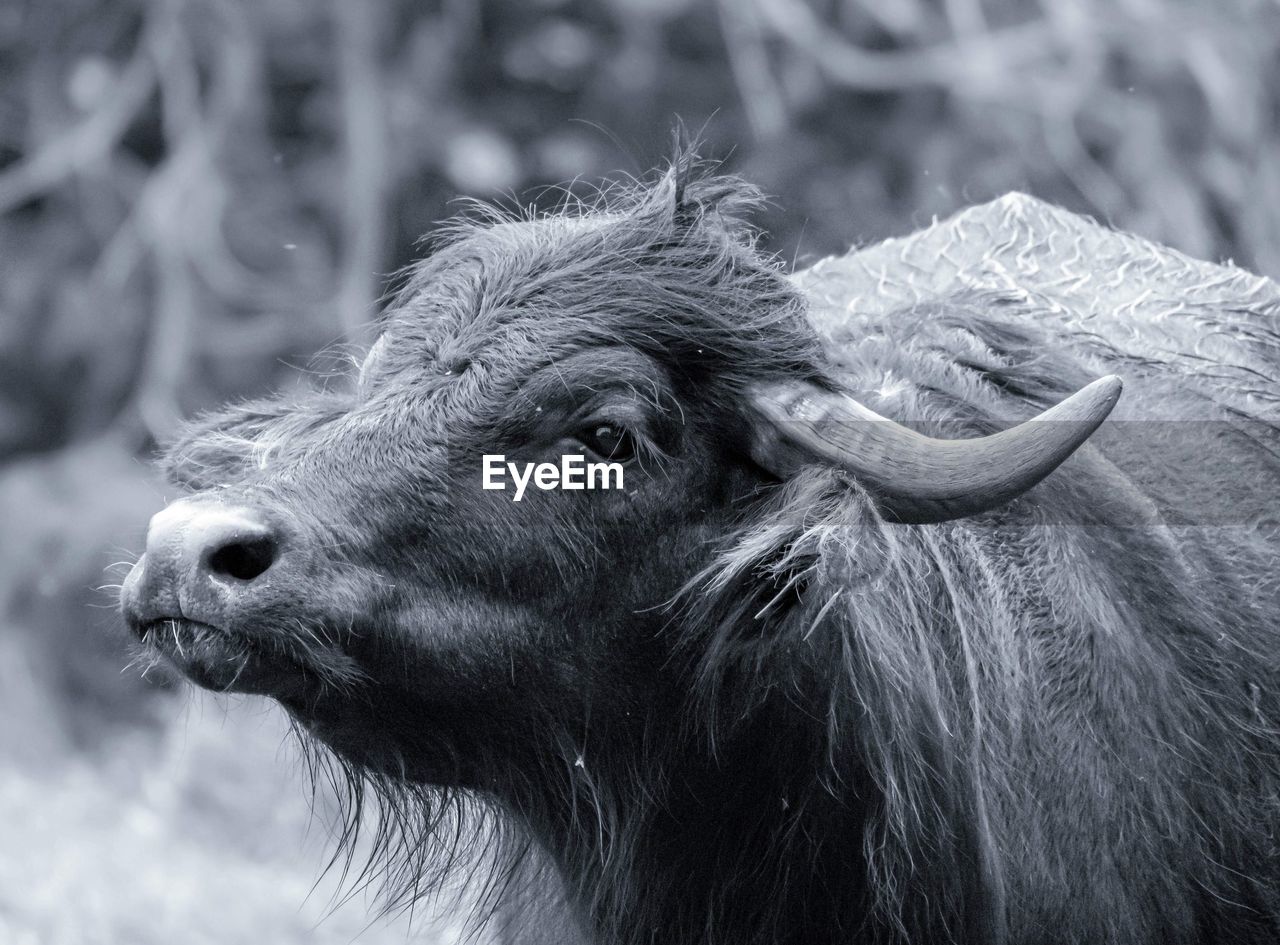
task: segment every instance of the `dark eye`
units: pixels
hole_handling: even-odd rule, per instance
[[[634,457],[634,441],[629,431],[618,425],[610,423],[597,423],[585,428],[577,434],[577,438],[584,446],[604,459],[615,462],[626,462]]]

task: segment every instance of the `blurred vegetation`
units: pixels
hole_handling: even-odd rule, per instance
[[[1019,188],[1206,258],[1225,258],[1270,275],[1280,274],[1280,7],[1268,0],[334,0],[7,0],[0,9],[0,535],[0,816],[21,829],[0,860],[0,938],[11,942],[242,941],[320,941],[289,925],[323,859],[313,844],[301,857],[302,788],[283,787],[277,763],[241,710],[193,725],[182,706],[211,704],[168,681],[119,672],[128,657],[102,568],[138,549],[145,521],[165,495],[140,458],[183,416],[220,400],[295,382],[316,350],[361,342],[388,275],[413,258],[415,241],[468,195],[549,209],[570,190],[614,172],[641,174],[667,157],[674,119],[703,132],[706,150],[771,193],[767,245],[798,264],[922,225],[961,206]],[[359,934],[348,915],[319,928],[337,942]],[[401,937],[403,929],[379,926],[361,940]]]

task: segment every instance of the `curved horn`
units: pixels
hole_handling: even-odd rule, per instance
[[[1103,377],[1033,419],[998,433],[966,440],[933,439],[885,418],[846,395],[828,391],[806,382],[784,382],[755,386],[750,392],[751,403],[764,422],[753,424],[751,455],[758,464],[784,479],[804,465],[820,461],[847,469],[877,498],[886,517],[904,523],[937,522],[976,514],[999,506],[1022,494],[1054,470],[1096,430],[1117,402],[1123,386],[1117,376]]]

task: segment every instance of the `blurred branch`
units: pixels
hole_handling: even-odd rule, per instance
[[[343,226],[346,239],[344,260],[338,282],[337,299],[339,317],[348,341],[359,340],[367,325],[379,293],[379,270],[384,258],[385,208],[389,169],[385,101],[378,62],[383,6],[379,4],[355,4],[347,0],[333,0],[332,9],[338,46],[342,101],[342,130],[345,162],[343,192]]]
[[[1127,195],[1110,171],[1090,155],[1076,128],[1076,111],[1074,107],[1067,106],[1043,111],[1040,115],[1045,144],[1060,170],[1094,206],[1107,208],[1113,215],[1129,205]]]
[[[942,45],[902,52],[873,51],[855,46],[834,35],[834,29],[821,21],[803,0],[752,0],[757,9],[775,33],[814,59],[829,77],[840,84],[866,91],[893,91],[915,86],[938,86],[949,87],[986,76],[994,65],[1010,71],[1048,55],[1054,47],[1052,34],[1044,22],[1035,22],[989,32],[983,40],[984,56],[976,59],[962,43]]]
[[[149,36],[144,35],[134,56],[116,82],[110,94],[104,95],[101,104],[79,123],[51,140],[0,175],[0,215],[54,187],[68,176],[87,166],[105,159],[116,146],[147,101],[155,86],[156,78],[149,50]]]
[[[157,33],[152,49],[160,78],[162,124],[170,155],[151,177],[138,204],[138,225],[149,237],[157,283],[155,310],[137,396],[137,407],[146,427],[158,440],[171,431],[180,418],[177,392],[187,371],[196,303],[185,251],[186,231],[200,222],[187,209],[191,185],[212,171],[212,147],[200,119],[199,85],[194,54],[177,20],[184,0],[167,0],[164,30]]]
[[[759,140],[768,140],[786,129],[788,122],[786,103],[774,77],[764,41],[764,36],[755,5],[737,0],[718,0],[717,6],[730,67],[743,106],[755,137]]]
[[[944,9],[952,31],[963,40],[984,38],[990,32],[982,5],[981,0],[944,0]]]

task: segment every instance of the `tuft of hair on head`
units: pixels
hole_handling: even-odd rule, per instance
[[[786,275],[782,261],[759,246],[761,234],[751,219],[766,201],[758,188],[740,177],[723,172],[720,162],[701,158],[694,144],[678,138],[671,161],[655,180],[618,190],[593,214],[610,225],[617,245],[624,245],[638,265],[635,273],[650,300],[648,314],[639,311],[632,321],[663,341],[665,348],[652,352],[680,373],[688,373],[701,388],[732,402],[751,381],[768,378],[802,378],[821,382],[825,375],[825,355],[806,314],[805,300]],[[631,290],[624,284],[618,294]]]
[[[762,193],[752,184],[737,175],[722,173],[723,161],[702,157],[702,139],[688,132],[683,125],[678,125],[673,133],[672,153],[665,171],[654,188],[654,195],[664,206],[677,230],[687,230],[713,217],[729,234],[749,241],[754,246],[759,232],[747,221],[766,203]]]
[[[671,163],[648,179],[619,181],[601,186],[594,200],[577,202],[554,215],[471,213],[442,228],[443,238],[432,255],[416,264],[390,307],[412,319],[430,306],[433,319],[445,312],[444,331],[466,336],[471,346],[496,346],[505,352],[524,352],[528,331],[504,334],[506,327],[526,318],[529,328],[547,337],[546,351],[593,345],[630,346],[669,369],[678,395],[734,413],[753,383],[788,378],[822,382],[827,375],[824,348],[806,313],[806,302],[777,257],[763,250],[750,217],[764,202],[757,188],[698,155],[695,144],[678,137]],[[528,316],[549,311],[556,316],[538,321]]]

